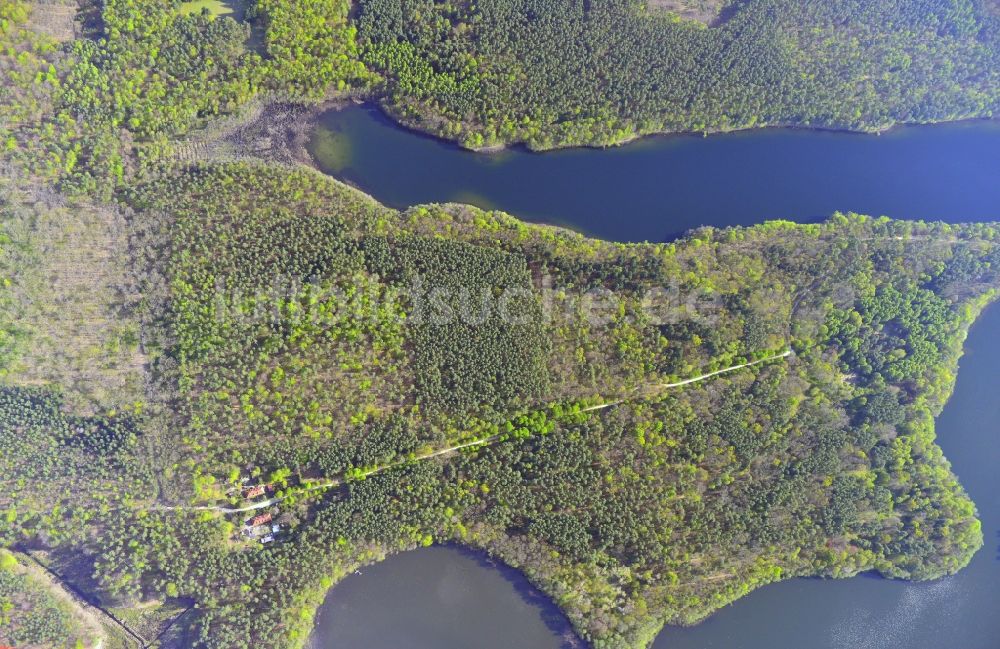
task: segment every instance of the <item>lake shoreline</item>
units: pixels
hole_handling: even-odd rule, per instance
[[[623,139],[608,143],[591,142],[571,143],[542,148],[531,147],[526,141],[515,141],[474,148],[466,147],[456,140],[421,126],[419,122],[396,114],[374,94],[355,94],[328,97],[316,103],[307,104],[277,99],[263,99],[257,109],[244,107],[242,111],[208,124],[204,130],[194,134],[195,139],[217,140],[220,129],[224,137],[235,131],[268,128],[275,120],[275,114],[292,110],[294,120],[285,126],[285,135],[275,148],[275,154],[256,156],[269,161],[289,161],[319,169],[315,156],[308,151],[308,144],[323,115],[333,111],[342,111],[353,106],[376,113],[385,122],[412,135],[452,147],[459,151],[487,156],[493,156],[511,152],[521,152],[536,155],[577,150],[584,151],[604,151],[620,149],[639,142],[678,139],[709,139],[730,135],[749,134],[772,131],[784,131],[838,135],[883,137],[903,130],[967,124],[988,123],[1000,124],[1000,117],[969,117],[921,122],[897,122],[885,128],[868,130],[843,127],[779,123],[701,131],[661,131],[637,132]]]
[[[876,138],[803,129],[759,129],[709,137],[686,135],[651,136],[629,146],[602,149],[580,148],[538,153],[519,146],[498,153],[476,154],[452,142],[398,125],[376,105],[356,97],[325,112],[317,109],[311,135],[305,135],[308,119],[303,114],[296,129],[308,152],[299,154],[304,163],[397,209],[426,204],[463,203],[516,215],[519,219],[566,228],[593,237],[616,242],[668,242],[700,226],[747,226],[775,219],[807,223],[818,222],[837,212],[855,212],[906,220],[945,221],[1000,221],[1000,191],[989,170],[1000,168],[1000,120],[901,127]]]
[[[657,633],[651,649],[694,649],[706,646],[727,646],[733,649],[765,647],[779,649],[801,646],[800,625],[810,628],[810,618],[801,610],[783,633],[782,626],[758,618],[777,606],[828,607],[844,609],[842,613],[823,609],[833,623],[840,624],[839,616],[859,606],[855,599],[860,592],[862,603],[882,602],[879,615],[903,615],[901,607],[916,606],[917,612],[925,612],[933,622],[935,606],[944,607],[946,615],[956,605],[955,584],[965,580],[995,584],[989,574],[983,574],[983,567],[992,565],[995,572],[997,562],[988,556],[995,547],[995,540],[991,540],[973,557],[973,563],[952,576],[930,581],[912,581],[886,577],[873,570],[865,570],[849,576],[828,577],[812,575],[793,576],[756,587],[749,593],[716,607],[697,621],[665,624]],[[354,587],[367,588],[363,580],[376,581],[368,597],[406,590],[408,577],[392,573],[397,562],[420,564],[422,553],[443,551],[454,553],[458,560],[468,559],[513,586],[513,592],[529,606],[555,612],[568,628],[573,626],[556,604],[527,573],[485,548],[467,545],[454,538],[428,548],[416,548],[393,553],[363,569],[359,581],[350,583],[345,598],[342,580],[327,591],[321,608],[330,608],[330,602],[355,598]],[[989,352],[983,357],[980,347],[997,338],[984,328],[1000,324],[1000,307],[995,301],[982,309],[971,326],[968,344],[974,351],[974,362],[962,362],[977,368],[962,368],[970,372],[991,364]],[[983,458],[980,472],[969,466],[954,468],[962,483],[989,478],[988,460]],[[324,616],[320,612],[306,646],[312,649],[341,646],[329,638],[318,639],[315,632]],[[975,375],[957,372],[957,393],[962,393],[977,383]],[[753,644],[753,632],[789,639],[790,644],[776,644],[764,637],[761,644]],[[593,645],[582,639],[574,629],[576,645],[554,644],[559,649],[570,647],[591,649]],[[964,394],[955,394],[949,399],[943,415],[948,419],[957,406],[952,402]],[[908,645],[854,644],[815,645],[839,649],[849,646],[906,646]],[[981,511],[980,515],[991,531],[997,524],[989,511]],[[742,641],[734,644],[729,629],[740,628]],[[565,632],[552,630],[553,643],[563,643]],[[938,426],[938,438],[944,437],[947,448],[950,434]],[[848,630],[867,638],[867,628]],[[347,626],[356,627],[361,621],[352,617]],[[967,454],[974,460],[981,456],[973,449]],[[969,649],[986,649],[985,645],[972,644]],[[419,639],[427,630],[414,629]],[[939,645],[919,645],[920,649],[930,649]],[[993,356],[1000,354],[995,342]],[[384,645],[374,645],[373,649],[382,649]],[[907,630],[894,629],[897,634]]]
[[[881,128],[869,129],[856,129],[844,126],[827,126],[777,122],[758,125],[729,128],[709,129],[704,131],[654,130],[646,132],[636,132],[622,139],[606,143],[596,142],[573,142],[538,148],[532,146],[525,139],[476,147],[467,147],[459,141],[428,128],[422,128],[419,121],[407,118],[394,112],[376,96],[358,101],[361,105],[373,108],[398,127],[420,136],[451,144],[464,151],[487,155],[498,154],[510,151],[521,151],[538,154],[577,149],[605,150],[618,148],[648,139],[686,137],[703,138],[771,130],[782,130],[879,137],[893,133],[901,129],[981,122],[1000,122],[1000,117],[970,117],[925,121],[900,121]]]
[[[339,118],[357,116],[358,122],[343,121],[337,125],[336,131],[347,136],[356,136],[359,144],[351,154],[370,155],[375,157],[348,160],[344,173],[324,172],[330,176],[363,192],[388,205],[398,204],[408,206],[430,203],[446,204],[462,202],[451,198],[451,194],[444,192],[441,197],[429,199],[390,199],[358,179],[366,172],[390,186],[410,179],[417,185],[427,182],[427,178],[443,178],[452,185],[460,185],[467,179],[462,174],[482,163],[483,173],[492,173],[507,163],[503,155],[487,154],[481,156],[469,155],[470,151],[454,143],[420,131],[414,131],[396,123],[377,106],[356,99],[352,105],[343,104],[329,114]],[[789,571],[787,578],[769,584],[772,588],[755,588],[753,593],[768,593],[754,597],[754,601],[785,597],[780,593],[795,592],[804,589],[811,592],[815,584],[821,585],[824,591],[831,583],[846,584],[835,588],[836,592],[851,592],[868,588],[855,583],[876,584],[870,588],[881,597],[881,593],[923,593],[932,591],[939,584],[949,580],[940,580],[932,582],[912,582],[882,576],[869,570],[860,571],[853,575],[841,575],[836,579],[806,575],[794,576],[794,571]],[[657,636],[664,645],[673,648],[673,636],[678,634],[698,633],[697,629],[713,628],[718,620],[730,617],[718,615],[722,609],[739,606],[745,608],[743,604],[749,598],[743,595],[714,609],[689,625],[673,623],[663,628]],[[894,174],[904,176],[900,188],[901,195],[908,197],[925,184],[912,178],[921,178],[916,172],[911,173],[876,160],[871,165],[883,168]],[[709,176],[705,187],[698,187],[699,191],[692,193],[692,200],[703,201],[714,192],[721,192],[718,178],[730,178],[725,170],[719,171],[713,161],[704,166],[714,171],[714,175]],[[619,193],[615,197],[616,211],[598,211],[600,220],[614,221],[617,227],[623,219],[618,214],[632,214],[626,200],[631,198],[629,191],[616,187]],[[805,133],[810,135],[818,129],[769,129],[754,129],[754,136],[772,131],[760,139],[766,144],[774,140],[784,138],[795,140]],[[940,132],[944,139],[951,138],[956,133],[963,133],[964,128],[956,130],[949,128],[961,122],[952,122],[920,128],[910,125],[895,127],[893,131],[913,130],[916,134],[924,134],[942,129],[950,129]],[[558,160],[565,166],[569,157],[583,158],[587,156],[599,157],[601,150],[583,149],[577,152],[565,151],[555,156],[522,156],[530,161],[549,160]],[[674,134],[648,137],[652,139],[694,142],[699,143],[703,140],[716,144],[737,140],[744,142],[751,141],[751,137],[731,138],[702,138]],[[499,185],[510,189],[512,195],[528,195],[528,200],[535,200],[537,196],[531,194],[531,190],[518,177],[506,178]],[[865,138],[823,139],[823,156],[829,155],[829,142],[879,142],[879,147],[888,142],[889,138]],[[1000,218],[1000,202],[992,195],[981,197],[987,213],[995,215],[991,222]],[[765,204],[783,193],[767,183],[751,182],[751,185],[764,187],[762,193]],[[709,217],[697,219],[697,225],[709,224],[719,227],[746,224],[737,222],[723,224]],[[508,214],[529,215],[533,211],[501,205],[495,208]],[[587,228],[568,228],[557,220],[550,219],[542,222],[577,232]],[[547,182],[549,178],[530,167],[524,177],[541,178]],[[967,120],[963,123],[985,122],[990,124],[984,129],[993,132],[997,120]],[[572,196],[572,192],[556,187],[553,192],[562,200]],[[963,209],[952,209],[954,215],[966,221],[983,219],[965,216]],[[739,187],[731,190],[740,204],[746,200],[746,195]],[[808,167],[794,156],[788,155],[792,167]],[[971,165],[992,168],[991,164],[984,164],[973,157],[967,157]],[[915,139],[918,149],[924,149],[923,138],[896,138],[892,141]],[[500,564],[519,573],[530,581],[527,575],[496,557]],[[594,235],[609,240],[624,241],[616,236],[601,234]],[[617,154],[628,147],[616,147],[603,150]],[[485,552],[485,556],[494,557],[493,553],[480,548],[469,550],[473,552]],[[933,160],[946,157],[931,151],[927,157]],[[601,174],[609,174],[608,165],[597,165]],[[573,181],[579,188],[589,183],[573,177]],[[851,163],[838,158],[838,165],[849,168]],[[313,153],[313,168],[323,167]],[[903,159],[912,158],[905,148],[899,156]],[[351,131],[358,123],[370,130]],[[824,603],[827,596],[822,593],[816,596]],[[834,184],[825,176],[819,180],[828,184]],[[632,151],[643,152],[647,147],[635,147]],[[976,128],[971,128],[966,135],[976,135]],[[690,164],[690,159],[680,155],[685,165]],[[507,153],[518,154],[517,150],[508,148]],[[814,175],[821,175],[814,169],[809,170]],[[654,202],[661,200],[661,196],[655,195]],[[539,153],[525,149],[522,153]],[[774,214],[775,218],[784,217],[784,214]],[[446,164],[452,161],[455,165],[449,168]],[[418,175],[425,172],[429,175],[423,178]],[[941,176],[940,181],[947,182],[947,177]],[[872,179],[865,177],[863,181],[871,183]],[[379,167],[376,163],[385,163],[386,167]],[[718,214],[723,215],[728,213],[719,209]],[[802,211],[799,218],[790,219],[801,222]],[[778,591],[779,595],[771,595],[771,591]],[[964,575],[968,568],[957,574]],[[729,151],[724,149],[723,154],[729,155]],[[370,162],[370,167],[361,168]],[[759,222],[766,219],[759,219],[751,222]],[[861,580],[849,578],[859,576]],[[880,211],[867,210],[876,214]],[[533,582],[537,589],[540,584]],[[806,194],[811,193],[806,186]],[[648,166],[648,161],[641,161]],[[668,197],[668,202],[675,197]],[[428,155],[426,159],[419,156]]]

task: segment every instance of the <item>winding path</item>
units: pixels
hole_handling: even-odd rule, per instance
[[[677,388],[696,383],[721,375],[791,356],[794,352],[790,349],[778,354],[772,355],[758,360],[728,367],[677,382],[653,384],[647,385],[642,393],[626,397],[613,401],[581,408],[580,412],[590,412],[613,407],[638,398],[647,397],[656,392]],[[363,478],[411,463],[425,460],[444,455],[467,448],[488,445],[501,439],[501,433],[437,450],[374,468],[358,474],[356,478]],[[190,506],[173,506],[159,505],[155,509],[166,510],[213,511],[229,514],[249,512],[270,507],[286,499],[288,496],[272,498],[241,507],[235,508],[218,505]],[[338,487],[342,485],[348,480],[341,478],[306,487],[298,493]]]

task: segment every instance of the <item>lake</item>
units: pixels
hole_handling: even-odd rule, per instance
[[[346,578],[332,590],[318,614],[311,649],[560,649],[583,648],[565,618],[549,600],[532,586],[522,574],[477,552],[457,547],[436,546],[395,556]]]
[[[666,240],[696,225],[752,224],[768,218],[816,219],[837,210],[951,221],[1000,219],[1000,123],[980,122],[899,129],[881,137],[788,130],[760,131],[702,138],[685,136],[649,138],[618,149],[561,151],[539,154],[518,150],[478,155],[396,127],[371,108],[360,106],[324,115],[311,145],[322,167],[394,206],[449,200],[471,202],[617,240]],[[987,544],[960,574],[930,583],[910,583],[863,576],[847,580],[797,579],[763,587],[692,628],[665,628],[653,649],[998,649],[1000,641],[1000,473],[1000,399],[996,398],[1000,345],[1000,304],[988,310],[971,331],[954,395],[937,422],[938,440],[979,509]],[[312,641],[314,649],[556,649],[574,646],[565,618],[517,572],[459,548],[435,547],[402,554],[351,576],[332,589],[319,613]]]
[[[399,208],[420,203],[458,201],[506,211],[524,219],[568,226],[590,235],[620,241],[664,241],[700,225],[749,225],[773,218],[815,222],[837,211],[852,211],[878,216],[958,222],[1000,220],[1000,121],[982,121],[899,128],[880,136],[786,129],[771,129],[719,135],[651,137],[611,149],[569,149],[536,154],[519,148],[491,154],[469,152],[457,146],[399,128],[372,106],[355,106],[323,113],[308,145],[320,169],[355,185],[386,204]]]

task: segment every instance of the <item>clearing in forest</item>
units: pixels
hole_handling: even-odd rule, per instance
[[[37,0],[32,4],[32,8],[29,25],[32,30],[60,42],[72,41],[76,37],[75,21],[77,10],[77,3],[73,0]]]
[[[664,10],[676,14],[684,19],[697,21],[711,26],[719,17],[726,2],[725,0],[648,0],[648,7]]]
[[[0,202],[0,222],[9,241],[0,251],[0,266],[6,279],[6,316],[18,340],[12,363],[3,371],[3,384],[24,386],[61,385],[70,399],[69,405],[81,414],[124,405],[141,398],[144,358],[139,349],[139,325],[128,316],[138,297],[126,274],[127,222],[118,210],[86,204],[67,204],[56,196],[38,193],[12,194]]]

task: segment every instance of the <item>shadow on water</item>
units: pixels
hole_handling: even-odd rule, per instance
[[[583,649],[584,645],[574,633],[568,621],[555,605],[531,584],[524,575],[481,552],[457,545],[439,545],[398,554],[362,570],[362,574],[349,576],[331,589],[318,613],[310,642],[313,649],[339,649],[343,647],[363,647],[367,649],[509,649],[513,647],[532,649]]]
[[[522,572],[479,550],[467,546],[455,544],[443,544],[442,547],[455,551],[459,554],[474,561],[482,568],[495,571],[509,584],[523,601],[537,609],[542,620],[546,626],[554,635],[563,641],[558,649],[583,649],[585,645],[576,634],[566,617],[549,597],[535,587]]]
[[[795,129],[768,129],[708,136],[684,135],[657,136],[606,149],[569,149],[538,153],[517,146],[497,153],[474,153],[435,138],[400,127],[373,105],[357,105],[319,115],[309,146],[318,166],[329,174],[348,181],[387,205],[398,208],[463,198],[484,209],[500,209],[524,219],[568,227],[583,233],[617,241],[668,241],[697,226],[752,225],[772,218],[814,222],[838,211],[955,222],[1000,220],[1000,122],[986,121],[900,128],[881,136]]]

